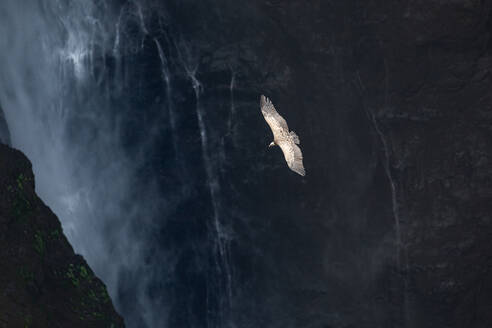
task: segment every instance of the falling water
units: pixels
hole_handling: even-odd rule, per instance
[[[379,138],[384,152],[384,160],[383,164],[386,176],[387,176],[390,187],[391,192],[392,208],[395,226],[396,246],[396,255],[397,267],[400,268],[401,237],[400,224],[400,219],[399,206],[397,196],[396,185],[393,177],[391,172],[390,159],[390,152],[388,144],[385,136],[381,130],[378,123],[376,118],[372,112],[368,109],[368,114],[375,130]]]
[[[178,161],[178,155],[179,153],[177,143],[177,134],[176,121],[172,99],[172,92],[170,80],[170,73],[168,61],[166,56],[158,40],[154,38],[154,41],[158,50],[159,56],[161,63],[162,77],[165,83],[166,91],[166,101],[170,124],[172,132],[172,138],[173,148],[175,156]]]
[[[383,149],[384,155],[383,168],[389,184],[391,193],[391,206],[394,220],[396,255],[396,262],[398,269],[400,269],[401,243],[400,213],[397,193],[396,184],[391,171],[391,152],[386,137],[380,127],[377,118],[371,109],[364,106],[366,115],[378,137]],[[358,86],[363,93],[365,88],[359,73],[358,71],[356,74]],[[386,89],[385,102],[388,103],[387,88],[387,80],[386,82]]]
[[[120,72],[129,72],[132,68],[122,67],[131,55],[136,39],[127,37],[124,31],[134,22],[126,7],[113,6],[109,2],[89,1],[78,2],[66,1],[22,2],[6,0],[0,4],[0,12],[9,14],[0,20],[1,31],[0,43],[5,51],[0,54],[0,98],[12,136],[12,144],[26,153],[33,163],[37,192],[59,217],[65,233],[76,251],[85,257],[98,276],[103,279],[118,309],[125,314],[128,326],[151,327],[162,326],[166,321],[163,305],[149,297],[145,287],[155,275],[155,270],[147,265],[145,255],[148,251],[146,242],[159,209],[155,187],[151,184],[140,186],[137,181],[137,172],[147,159],[137,156],[131,159],[121,140],[125,116],[132,108],[118,99],[124,99],[125,84]],[[136,291],[130,306],[125,305],[119,294],[127,289]],[[140,27],[147,33],[142,10],[138,4]],[[124,276],[134,277],[129,286]],[[160,257],[166,258],[165,252],[161,252]]]
[[[391,207],[393,215],[395,229],[396,259],[396,265],[398,270],[402,272],[403,294],[403,307],[402,311],[403,315],[403,321],[404,325],[408,326],[410,309],[409,298],[409,282],[407,277],[409,268],[408,258],[408,253],[405,247],[402,243],[401,232],[400,206],[398,201],[397,192],[397,186],[391,170],[391,152],[388,143],[387,138],[381,129],[377,119],[373,111],[369,108],[365,108],[366,114],[376,133],[382,146],[384,155],[383,162],[384,171],[390,187],[391,197]],[[385,96],[384,98],[386,109],[389,101],[388,86],[389,88],[389,74],[386,62],[384,60],[385,72]],[[366,91],[359,73],[357,71],[357,81],[361,90]],[[403,256],[403,268],[401,258],[402,254]]]
[[[209,154],[209,142],[203,109],[200,98],[203,87],[200,82],[196,77],[197,65],[191,70],[184,60],[182,53],[180,57],[183,61],[186,72],[191,81],[194,90],[196,103],[196,114],[201,137],[202,155],[208,183],[213,211],[213,226],[216,232],[211,238],[216,245],[218,252],[215,256],[215,268],[218,272],[218,277],[213,274],[212,279],[220,281],[221,276],[225,276],[225,285],[226,293],[228,298],[226,303],[222,298],[219,298],[219,317],[218,322],[213,319],[209,319],[209,324],[218,327],[225,319],[227,308],[230,307],[232,300],[232,275],[229,260],[229,253],[228,244],[230,235],[226,230],[221,222],[220,183],[215,164]],[[219,289],[223,286],[218,282]],[[214,294],[216,291],[209,290]],[[189,52],[189,49],[184,50]]]
[[[139,1],[135,1],[134,4],[136,6],[137,10],[138,17],[140,22],[140,26],[142,31],[145,35],[148,35],[149,33],[146,26],[145,21],[144,14],[143,16],[142,6]]]
[[[233,120],[235,116],[236,108],[235,109],[234,94],[234,90],[236,81],[236,77],[234,71],[231,70],[231,78],[229,86],[230,98],[230,109],[228,121],[227,125],[228,127],[228,131],[232,134],[232,130]]]
[[[115,25],[115,39],[113,47],[113,55],[115,58],[118,57],[119,52],[120,48],[120,43],[121,37],[120,35],[121,31],[121,27],[122,19],[124,11],[124,7],[122,7],[118,16],[118,18]]]
[[[0,45],[7,50],[0,55],[0,98],[11,133],[13,145],[26,153],[33,163],[38,193],[60,218],[65,233],[77,252],[83,255],[97,274],[105,282],[118,310],[124,315],[128,327],[161,327],[168,324],[172,303],[166,296],[167,289],[162,290],[163,296],[155,297],[149,291],[151,284],[169,282],[179,279],[174,270],[180,250],[157,248],[147,241],[157,239],[156,233],[174,209],[186,201],[191,189],[185,176],[183,151],[178,144],[178,115],[171,72],[178,69],[167,50],[159,41],[162,36],[153,32],[149,20],[153,18],[146,2],[133,1],[118,5],[112,2],[91,1],[73,2],[64,0],[24,4],[13,0],[5,0],[0,5],[0,12],[10,14],[0,21],[0,27],[6,32],[0,35]],[[210,250],[214,262],[208,280],[213,305],[207,311],[207,317],[214,311],[219,313],[209,319],[209,326],[222,326],[232,301],[232,280],[229,245],[230,234],[222,221],[221,189],[216,160],[212,156],[216,137],[209,135],[201,97],[203,88],[187,58],[181,57],[182,63],[193,89],[203,162],[212,210],[209,237],[214,249]],[[162,195],[155,181],[142,179],[138,174],[148,171],[156,143],[162,131],[170,131],[169,143],[174,155],[163,160],[178,162],[180,185]],[[135,99],[142,88],[134,89],[144,80],[138,75],[143,63],[141,56],[150,54],[146,40],[153,40],[154,51],[159,61],[165,110],[154,110],[153,104],[140,107],[145,97]],[[137,139],[143,128],[146,138]],[[234,88],[234,77],[231,78],[231,97]],[[153,15],[162,15],[158,10]],[[138,147],[131,146],[138,141]]]

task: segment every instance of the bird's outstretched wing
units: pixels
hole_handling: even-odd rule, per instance
[[[273,104],[268,98],[261,94],[260,103],[261,111],[267,123],[270,127],[274,136],[275,141],[276,140],[282,137],[282,131],[288,131],[288,127],[287,123],[283,117],[277,112]]]
[[[293,171],[301,175],[301,176],[305,176],[305,170],[303,164],[303,156],[299,146],[296,145],[293,140],[284,140],[279,143],[280,148],[281,148],[289,168]]]

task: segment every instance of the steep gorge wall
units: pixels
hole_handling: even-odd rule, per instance
[[[303,182],[276,168],[283,165],[280,154],[264,154],[259,147],[243,140],[231,145],[231,155],[238,162],[256,152],[259,163],[274,162],[276,166],[259,168],[238,166],[236,171],[224,177],[243,195],[254,189],[250,204],[266,204],[262,210],[242,209],[252,217],[258,230],[249,234],[239,234],[238,254],[255,253],[241,248],[241,242],[256,246],[261,256],[252,256],[251,271],[259,303],[268,298],[259,311],[273,327],[295,322],[302,326],[316,325],[370,327],[486,327],[491,321],[490,235],[492,231],[491,134],[492,97],[490,25],[491,1],[461,1],[448,2],[432,1],[254,1],[239,5],[212,0],[208,10],[189,4],[182,12],[198,11],[195,23],[186,31],[202,55],[197,75],[210,95],[209,113],[219,102],[221,88],[226,88],[231,70],[235,75],[236,126],[239,136],[254,133],[270,137],[254,110],[257,95],[263,93],[270,96],[291,127],[300,135],[308,174]],[[246,180],[239,170],[245,170],[253,179],[261,175],[263,183]],[[235,265],[246,267],[242,260]],[[221,76],[223,85],[216,85]]]
[[[492,119],[491,38],[491,13],[492,5],[490,1],[472,1],[438,2],[412,1],[400,8],[381,5],[390,14],[385,21],[373,25],[373,34],[378,37],[364,46],[374,49],[373,56],[380,58],[379,68],[366,69],[362,81],[369,81],[376,71],[385,72],[381,75],[382,85],[368,85],[366,91],[367,106],[373,110],[380,124],[381,131],[388,143],[391,175],[395,178],[397,200],[401,217],[402,237],[401,251],[403,271],[407,281],[405,288],[408,325],[412,327],[487,327],[491,324],[492,288],[491,268],[492,198]],[[368,15],[374,19],[381,16],[382,9],[373,6]]]

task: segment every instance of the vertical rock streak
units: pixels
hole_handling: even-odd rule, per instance
[[[401,245],[400,216],[399,206],[397,196],[397,189],[391,170],[391,155],[388,144],[386,138],[384,134],[381,130],[378,123],[376,118],[373,113],[369,109],[368,114],[372,124],[380,140],[381,144],[383,148],[384,156],[384,160],[383,165],[385,173],[387,177],[390,188],[392,205],[392,210],[394,219],[395,227],[395,237],[397,266],[400,268]]]
[[[407,257],[407,253],[403,244],[402,246],[400,219],[400,212],[397,194],[397,187],[391,169],[391,154],[386,136],[384,134],[380,128],[377,120],[373,112],[367,109],[369,117],[382,145],[384,154],[384,159],[383,166],[390,188],[391,195],[392,209],[395,224],[396,262],[398,270],[403,270],[402,274],[403,284],[403,321],[406,325],[409,319],[408,317],[410,310],[409,310],[408,287],[408,277],[407,277],[409,266]],[[405,256],[403,257],[404,262],[402,267],[401,255]]]

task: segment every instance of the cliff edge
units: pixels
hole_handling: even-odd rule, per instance
[[[30,161],[20,152],[0,143],[0,323],[0,327],[103,327],[108,328],[124,327],[123,320],[116,312],[108,295],[104,284],[96,277],[83,258],[75,253],[63,233],[60,222],[50,209],[38,198],[34,191],[34,178]]]

